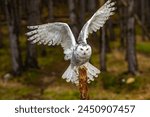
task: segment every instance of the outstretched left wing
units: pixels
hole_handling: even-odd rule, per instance
[[[88,38],[89,33],[95,32],[101,28],[102,26],[103,28],[103,26],[110,16],[114,14],[114,12],[113,12],[115,9],[114,4],[115,6],[115,2],[111,2],[111,0],[108,0],[101,8],[97,10],[97,11],[87,22],[83,27],[79,35],[78,42],[79,43],[87,43],[86,39]]]
[[[67,60],[71,58],[72,54],[71,54],[73,50],[73,48],[76,44],[76,42],[73,34],[69,26],[67,25],[69,24],[58,22],[54,22],[56,23],[51,23],[45,24],[34,26],[28,26],[27,28],[31,30],[33,30],[25,34],[30,37],[27,39],[32,43],[34,44],[35,43],[47,45],[51,46],[51,45],[55,46],[53,45],[59,45],[59,44],[63,47],[65,56],[65,60]]]

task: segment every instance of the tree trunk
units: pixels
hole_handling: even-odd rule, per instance
[[[143,25],[145,25],[145,17],[146,19],[145,15],[146,16],[145,6],[146,8],[145,1],[146,0],[141,0],[141,20]],[[145,40],[145,33],[146,32],[142,31],[142,39]]]
[[[53,0],[48,0],[48,10],[49,16],[49,20],[51,23],[54,19],[53,12]]]
[[[28,20],[28,25],[38,25],[40,21],[40,8],[39,10],[40,4],[40,0],[27,0],[27,4]],[[27,50],[26,63],[25,61],[26,65],[26,68],[38,68],[37,53],[35,45],[31,44],[29,43],[31,42],[27,42]]]
[[[135,26],[134,11],[134,0],[131,0],[127,3],[129,3],[128,10],[128,14],[127,29],[127,53],[128,69],[129,73],[136,74],[138,69],[137,65],[137,61],[135,47],[136,43],[135,36]]]
[[[147,16],[146,14],[147,18],[146,20],[147,22],[146,21],[147,27],[150,33],[150,11],[149,13],[150,9],[150,1],[148,0],[147,1],[147,8],[146,12]]]
[[[19,15],[18,6],[19,0],[5,0],[6,15],[8,23],[9,31],[10,46],[11,48],[12,63],[13,73],[15,75],[20,75],[22,71],[22,64],[21,53],[19,43],[19,18],[18,13]]]
[[[121,29],[120,34],[120,46],[121,48],[125,48],[126,43],[127,33],[126,34],[127,30],[127,26],[126,24],[127,20],[126,22],[127,17],[126,13],[127,15],[127,10],[126,9],[128,8],[124,8],[126,7],[121,4],[123,3],[120,3],[120,8],[119,12],[120,16],[120,31]]]
[[[80,19],[81,29],[85,23],[85,0],[80,0]]]
[[[111,41],[115,41],[116,37],[115,36],[115,32],[113,26],[113,21],[110,19],[108,23],[109,36],[109,40]]]
[[[88,10],[92,13],[94,13],[96,8],[96,0],[88,0]]]
[[[4,47],[3,46],[2,36],[1,29],[0,30],[0,48]]]
[[[71,28],[76,38],[78,37],[79,31],[77,26],[78,24],[77,15],[76,11],[75,6],[76,5],[75,0],[68,0],[69,10],[69,16],[71,24]]]
[[[81,68],[81,67],[77,70],[79,70],[79,84],[80,98],[82,100],[88,100],[89,99],[88,88],[87,78],[88,80],[87,75],[87,69],[84,67]]]
[[[110,46],[110,42],[111,40],[110,41],[111,37],[109,37],[108,32],[109,32],[109,28],[107,27],[109,27],[107,23],[105,25],[105,44],[106,52],[110,52],[111,51]]]
[[[2,11],[6,8],[4,8],[5,6],[5,2],[4,4],[1,0],[0,9],[0,13],[3,17]],[[2,38],[2,32],[0,27],[0,48],[4,47],[3,46],[3,42],[2,40],[3,36]],[[0,26],[1,28],[1,24]],[[0,18],[0,20],[1,20],[1,19]]]
[[[100,31],[101,31],[101,37],[100,41],[101,39],[100,44],[100,67],[101,71],[106,71],[106,37],[105,39],[106,35],[106,30],[104,26]]]

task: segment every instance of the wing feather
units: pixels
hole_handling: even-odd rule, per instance
[[[53,45],[53,46],[55,45],[59,45],[59,44],[63,47],[64,51],[64,53],[67,57],[64,58],[70,59],[72,54],[71,54],[73,50],[73,48],[76,44],[76,42],[73,34],[70,28],[66,23],[57,22],[55,23],[51,23],[40,25],[32,26],[28,26],[26,27],[32,31],[27,32],[26,35],[29,36],[28,40],[31,41],[32,44],[37,43],[40,45],[41,44],[50,46]]]
[[[108,0],[101,8],[97,10],[95,14],[91,17],[83,27],[79,35],[78,42],[79,43],[87,43],[86,39],[87,39],[89,34],[95,32],[101,28],[102,26],[103,28],[103,26],[110,16],[114,14],[114,12],[113,12],[116,8],[114,7],[115,3],[116,2],[111,2],[111,0]]]

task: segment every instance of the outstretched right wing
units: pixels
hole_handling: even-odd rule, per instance
[[[115,3],[116,2],[111,2],[111,0],[108,0],[102,7],[98,9],[94,15],[89,19],[83,27],[79,35],[78,42],[79,43],[87,43],[87,39],[89,34],[95,32],[101,28],[102,26],[103,28],[103,26],[110,16],[114,14],[114,10],[117,8],[114,7]]]
[[[57,45],[61,44],[62,48],[63,46],[65,56],[65,60],[66,60],[70,59],[72,54],[71,54],[73,50],[73,48],[76,44],[76,42],[73,34],[69,26],[67,25],[69,24],[58,22],[54,22],[56,23],[50,23],[41,25],[31,26],[26,27],[31,30],[33,30],[25,34],[28,36],[31,36],[27,39],[33,43],[33,44],[35,43],[47,45],[51,46],[49,45]]]

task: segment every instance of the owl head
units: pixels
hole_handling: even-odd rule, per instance
[[[91,56],[92,52],[90,45],[86,44],[79,44],[77,47],[76,51],[79,57],[80,56],[82,58],[87,58]]]

